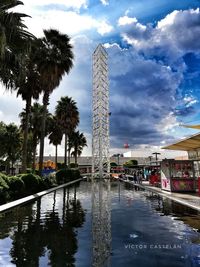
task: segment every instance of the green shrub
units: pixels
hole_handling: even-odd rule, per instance
[[[34,174],[39,175],[40,174],[39,170],[34,170]]]
[[[74,180],[79,179],[81,177],[80,172],[80,170],[78,169],[74,169],[73,171],[72,169],[73,179]]]
[[[115,162],[110,162],[110,167],[115,167],[119,165]]]
[[[59,163],[58,161],[57,166],[58,171],[59,170],[68,168],[67,167],[64,163]]]
[[[136,160],[130,160],[126,162],[122,165],[125,167],[126,167],[130,168],[138,165],[138,161]]]
[[[56,180],[58,184],[62,184],[67,182],[69,180],[70,174],[70,172],[71,174],[70,169],[64,168],[66,169],[61,169],[56,172]]]
[[[78,164],[76,163],[71,163],[69,164],[70,168],[77,168],[78,166]]]
[[[23,197],[25,193],[25,186],[24,181],[20,178],[22,177],[16,176],[12,176],[14,177],[9,177],[9,183],[8,181],[10,196],[15,199],[21,197]]]
[[[43,181],[46,189],[51,188],[57,185],[56,174],[54,173],[52,173],[47,176],[43,177]]]
[[[8,191],[9,187],[5,180],[1,177],[3,176],[0,176],[0,202],[1,204],[5,203],[8,198],[9,198],[9,194]]]
[[[66,183],[70,181],[72,181],[76,179],[80,178],[80,171],[77,169],[70,169],[64,168],[66,169],[62,169],[56,172],[56,180],[58,184],[61,184]]]
[[[9,178],[6,174],[0,173],[0,178],[2,178],[8,185],[9,181]]]
[[[35,174],[29,173],[27,174],[23,174],[22,173],[21,178],[25,185],[25,190],[27,194],[32,194],[38,192],[42,189],[43,185],[43,183],[41,177]]]

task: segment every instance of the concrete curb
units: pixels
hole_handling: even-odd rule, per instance
[[[50,193],[59,189],[67,186],[71,184],[73,184],[79,181],[83,180],[83,178],[80,178],[74,181],[69,182],[56,187],[43,191],[37,193],[20,199],[4,204],[0,206],[0,212],[2,212],[15,207],[26,203],[36,199],[40,197]]]
[[[161,196],[165,198],[171,199],[172,200],[178,203],[189,207],[198,211],[200,211],[200,204],[199,206],[195,205],[194,205],[190,203],[185,200],[184,200],[173,196],[172,197],[170,192],[160,192],[155,189],[151,188],[150,188],[147,186],[142,185],[140,184],[136,184],[130,181],[125,181],[127,180],[120,179],[120,181],[122,181],[126,183],[128,183],[134,186],[136,186],[145,190],[148,191],[152,192]],[[200,199],[199,197],[199,201],[200,203]],[[197,198],[198,200],[198,197]]]

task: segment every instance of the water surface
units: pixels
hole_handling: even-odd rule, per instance
[[[91,184],[87,182],[81,182],[80,185],[72,186],[59,190],[44,196],[36,201],[0,214],[0,266],[17,266],[22,267],[53,266],[58,267],[71,266],[86,267],[91,266],[92,252],[92,230],[91,215],[92,211],[91,200]],[[111,253],[109,264],[114,267],[121,266],[127,267],[131,266],[144,267],[192,267],[200,266],[200,214],[196,211],[166,199],[161,198],[144,191],[136,191],[131,187],[116,182],[111,184],[111,223],[112,234]]]

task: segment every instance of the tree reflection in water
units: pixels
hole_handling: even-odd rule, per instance
[[[30,205],[24,208],[16,209],[21,212],[16,213],[17,226],[13,227],[13,225],[7,225],[7,230],[8,236],[11,232],[12,243],[12,247],[10,251],[10,254],[12,258],[12,263],[19,267],[35,267],[39,266],[40,257],[47,256],[42,259],[47,261],[44,266],[53,266],[58,267],[71,266],[75,266],[75,258],[74,256],[78,249],[76,228],[81,227],[85,220],[85,212],[82,207],[80,201],[76,197],[76,190],[74,188],[73,197],[70,197],[71,195],[68,188],[63,188],[63,196],[62,215],[55,209],[56,203],[56,191],[54,194],[54,200],[52,210],[46,213],[44,218],[41,218],[41,199],[37,199],[37,208],[36,215]],[[14,215],[11,213],[6,213],[4,217],[9,221],[9,217]],[[27,210],[24,215],[23,210]],[[27,212],[28,207],[28,214]]]

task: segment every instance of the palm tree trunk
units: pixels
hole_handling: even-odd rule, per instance
[[[71,150],[72,149],[68,148],[68,165],[70,165],[70,154]]]
[[[34,135],[33,137],[33,157],[32,168],[35,172],[36,159],[37,147],[37,139]]]
[[[67,147],[68,137],[66,133],[65,134],[65,149],[64,154],[65,152],[64,157],[64,164],[66,167],[67,163]]]
[[[58,145],[56,145],[55,148],[55,167],[57,170],[57,155],[58,149]]]
[[[39,171],[40,175],[41,175],[43,167],[44,148],[45,131],[46,125],[47,108],[47,107],[49,103],[49,92],[47,91],[44,92],[43,101],[43,113],[41,129],[40,147],[39,160]]]
[[[27,148],[28,138],[29,122],[31,107],[31,97],[29,97],[26,101],[26,108],[25,113],[26,111],[25,120],[25,125],[23,137],[24,137],[23,140],[23,144],[22,161],[22,173],[25,173],[26,172],[27,164]]]
[[[33,154],[33,158],[32,169],[35,171],[36,155],[36,148],[34,148]]]
[[[11,167],[12,169],[11,174],[14,175],[14,161],[12,159],[11,163]]]
[[[77,151],[75,151],[75,164],[77,164]]]

